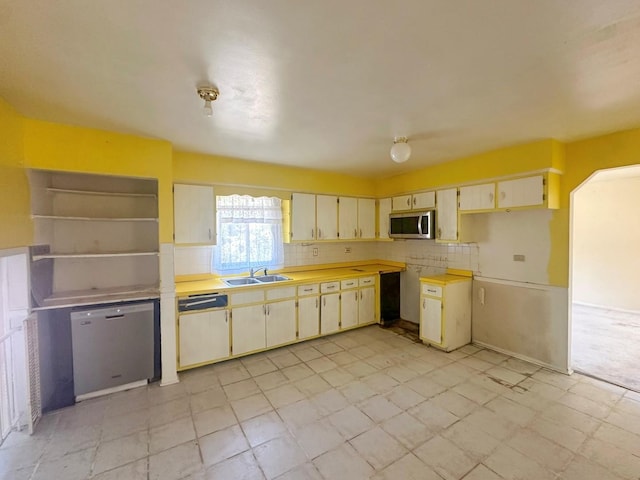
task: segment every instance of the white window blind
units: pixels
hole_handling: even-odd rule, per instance
[[[253,197],[246,195],[232,195],[228,196],[218,196],[216,200],[217,212],[217,225],[218,239],[214,254],[214,271],[225,274],[245,272],[251,268],[264,266],[273,269],[281,268],[284,263],[284,254],[282,232],[282,208],[280,199],[271,197]]]

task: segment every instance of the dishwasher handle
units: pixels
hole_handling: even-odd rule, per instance
[[[228,296],[225,294],[213,294],[209,295],[201,295],[179,299],[178,302],[178,312],[200,310],[226,307],[228,304]]]

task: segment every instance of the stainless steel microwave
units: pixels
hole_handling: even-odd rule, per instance
[[[394,213],[390,214],[389,223],[389,234],[391,238],[398,238],[431,239],[435,238],[435,210],[429,210],[431,211],[414,212]]]

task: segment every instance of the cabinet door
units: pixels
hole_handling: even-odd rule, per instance
[[[442,344],[442,304],[441,300],[427,297],[423,297],[421,301],[421,312],[420,337],[428,342],[439,344]]]
[[[292,342],[296,340],[296,316],[295,300],[294,299],[266,304],[266,343],[267,347],[279,345]]]
[[[358,309],[359,291],[354,289],[341,292],[340,307],[341,329],[352,327],[358,324]]]
[[[494,209],[495,207],[495,184],[488,184],[460,187],[460,200],[459,207],[461,211],[483,210]]]
[[[412,194],[412,209],[431,209],[435,208],[436,202],[435,196],[435,192],[421,192],[423,193]]]
[[[376,218],[375,203],[375,199],[358,199],[358,237],[362,239],[375,239],[375,222]]]
[[[320,299],[317,295],[310,297],[306,297],[298,299],[298,338],[303,339],[319,335],[320,317]]]
[[[397,211],[410,210],[412,205],[412,195],[403,195],[401,196],[397,196],[392,198],[392,211]]]
[[[209,362],[228,357],[230,353],[228,310],[217,310],[194,313],[181,314],[179,318],[179,362],[181,367]]]
[[[176,244],[215,244],[215,198],[213,186],[174,184],[174,231]]]
[[[383,239],[389,239],[389,216],[391,212],[391,198],[379,199],[378,212],[378,238]]]
[[[375,288],[371,287],[359,289],[359,293],[358,320],[358,324],[368,324],[376,321],[375,314]]]
[[[232,309],[232,342],[233,354],[236,355],[257,350],[264,349],[266,345],[265,334],[265,314],[266,310],[264,305],[253,305],[255,306],[238,307]]]
[[[340,197],[339,200],[338,212],[339,230],[339,237],[341,240],[346,239],[353,239],[358,237],[358,199],[351,197]]]
[[[498,208],[504,208],[543,205],[544,201],[544,177],[541,175],[506,181],[498,182]]]
[[[458,233],[457,191],[456,187],[451,189],[441,190],[437,191],[437,213],[436,217],[437,227],[437,234],[436,239],[444,241],[457,241]]]
[[[292,193],[291,218],[291,240],[312,240],[316,238],[316,196],[311,194]]]
[[[317,218],[316,222],[317,226],[317,234],[316,238],[319,240],[333,240],[338,238],[338,205],[336,196],[318,195],[316,197],[317,206],[316,210],[317,214]]]
[[[321,334],[326,334],[335,332],[339,330],[340,314],[340,293],[321,295],[321,323],[320,321],[321,329]]]

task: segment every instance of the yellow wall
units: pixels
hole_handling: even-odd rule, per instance
[[[469,182],[475,182],[490,178],[512,175],[544,169],[554,168],[562,172],[565,167],[564,150],[563,145],[556,140],[549,139],[495,150],[454,160],[395,176],[377,179],[375,192],[378,197],[383,197],[401,193],[428,189],[446,185],[454,185]]]
[[[159,242],[173,242],[172,159],[172,145],[168,142],[86,128],[69,126],[29,119],[24,119],[24,149],[25,167],[30,168],[128,176],[144,178],[153,178],[158,180],[159,223]]]
[[[232,185],[257,186],[278,190],[360,196],[374,196],[374,182],[368,179],[340,174],[299,168],[282,166],[202,154],[182,152],[174,152],[173,176],[175,182]]]
[[[640,164],[640,129],[634,129],[565,144],[566,162],[565,174],[561,176],[561,188],[560,209],[555,211],[551,223],[551,238],[552,245],[549,265],[550,283],[554,285],[568,286],[569,270],[570,194],[596,171],[611,168]]]
[[[33,227],[30,215],[30,194],[28,182],[23,166],[23,118],[16,113],[14,109],[0,98],[0,248],[11,248],[31,245],[33,236]]]

